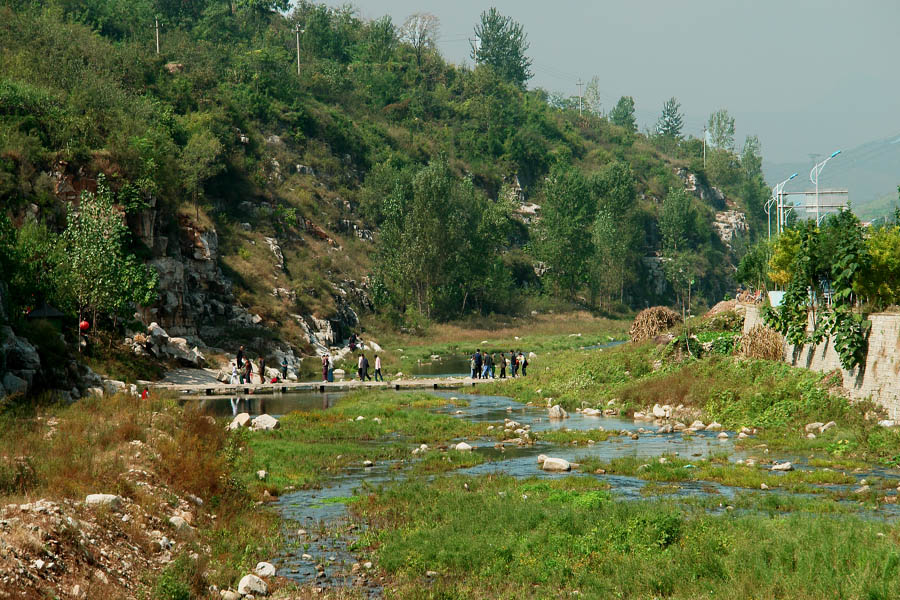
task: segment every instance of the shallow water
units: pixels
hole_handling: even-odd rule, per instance
[[[204,410],[208,414],[219,417],[234,416],[245,411],[251,415],[268,414],[279,417],[297,410],[307,411],[321,409],[329,409],[342,397],[348,392],[332,392],[322,393],[315,391],[310,392],[270,393],[251,395],[246,395],[230,398],[221,397],[205,398],[192,398],[187,401]]]
[[[327,488],[293,492],[280,497],[278,504],[286,523],[287,540],[307,545],[297,548],[289,547],[275,563],[280,575],[302,583],[316,582],[321,586],[364,585],[374,597],[381,593],[377,582],[350,573],[350,565],[371,559],[353,555],[348,548],[356,533],[347,531],[349,521],[345,503],[328,501],[353,496],[362,488],[374,487],[404,478],[405,474],[390,463],[380,463],[370,468],[353,468],[335,477]],[[550,473],[538,469],[537,455],[546,454],[573,462],[589,457],[607,461],[620,457],[656,457],[662,454],[674,454],[689,460],[725,453],[734,461],[760,455],[759,451],[734,450],[733,438],[718,440],[716,432],[700,432],[686,437],[677,432],[670,434],[642,433],[636,441],[623,434],[592,445],[559,445],[540,441],[531,446],[507,446],[502,450],[495,448],[493,439],[466,440],[489,460],[484,463],[454,472],[466,475],[503,474],[518,477],[555,478],[573,476],[566,473]],[[527,407],[502,396],[467,394],[455,391],[428,392],[440,397],[465,399],[469,404],[463,407],[448,404],[433,410],[438,413],[469,421],[497,423],[509,417],[536,432],[561,429],[580,430],[600,429],[634,432],[641,428],[651,429],[653,424],[614,417],[594,417],[573,413],[565,420],[549,420],[545,408]],[[713,496],[721,500],[721,511],[738,492],[753,491],[708,481],[679,481],[667,497],[676,499],[694,497]],[[611,492],[619,499],[645,499],[642,490],[650,482],[634,477],[615,475],[588,475],[609,484]],[[821,488],[837,491],[849,491],[858,486],[862,478],[877,476],[900,483],[900,473],[896,469],[876,469],[853,474],[858,482],[850,485],[826,485]],[[864,514],[872,518],[900,518],[900,505],[882,505],[876,510],[868,510]],[[778,453],[778,460],[790,460],[797,469],[808,469],[805,456]],[[323,401],[320,394],[296,394],[320,397],[319,404],[307,399],[302,402],[315,404],[311,408],[328,407],[335,399]],[[324,564],[326,577],[317,577],[316,564]],[[296,531],[298,527],[311,533],[298,538]],[[301,555],[305,552],[313,556],[313,560],[302,560]],[[847,505],[855,505],[854,500],[844,500]],[[335,530],[344,530],[344,535],[334,534]],[[788,494],[783,489],[771,493]]]

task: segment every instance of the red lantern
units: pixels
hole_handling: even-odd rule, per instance
[[[81,332],[85,332],[90,328],[90,324],[86,320],[82,320],[79,324],[79,328]]]

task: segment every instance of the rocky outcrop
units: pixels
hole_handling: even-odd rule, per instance
[[[134,343],[133,350],[137,353],[149,352],[160,359],[173,359],[190,366],[201,367],[205,362],[205,357],[197,346],[191,347],[185,338],[177,337],[170,337],[166,331],[155,322],[147,327],[147,335],[142,337],[143,342],[136,339]]]
[[[749,235],[749,225],[744,212],[732,210],[716,212],[713,227],[723,243],[730,250],[736,237]]]

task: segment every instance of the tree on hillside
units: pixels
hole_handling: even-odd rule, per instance
[[[598,209],[606,212],[617,219],[623,217],[634,208],[636,189],[636,185],[634,175],[628,163],[616,160],[610,163],[591,178],[592,189],[597,199]]]
[[[607,209],[601,209],[597,214],[590,232],[593,250],[588,270],[588,284],[591,295],[591,304],[596,305],[597,296],[623,301],[625,288],[637,279],[640,250],[641,232],[632,214],[614,215]]]
[[[479,42],[478,48],[472,48],[471,57],[479,64],[490,65],[506,80],[524,89],[526,83],[533,75],[530,69],[532,62],[526,55],[529,45],[523,26],[509,17],[501,15],[494,7],[481,13],[480,21],[474,29]]]
[[[94,325],[100,315],[116,318],[130,304],[147,305],[154,300],[158,274],[125,249],[129,233],[123,214],[114,204],[114,194],[101,175],[96,194],[83,193],[77,210],[70,210],[67,217],[67,225],[61,237],[66,259],[59,263],[54,274],[57,278],[60,295],[79,316],[79,320],[89,315]]]
[[[600,82],[599,77],[593,76],[586,86],[583,97],[584,109],[596,116],[602,116],[602,103],[600,89]]]
[[[730,151],[734,151],[735,119],[731,117],[726,109],[720,109],[710,115],[707,126],[710,144],[716,148]]]
[[[683,126],[683,115],[680,111],[680,104],[674,96],[666,101],[656,125],[657,133],[661,136],[672,139],[680,139]]]
[[[400,29],[401,40],[412,46],[416,59],[417,66],[420,70],[425,52],[434,49],[439,30],[439,18],[430,13],[414,13],[408,17]]]
[[[741,166],[747,178],[762,176],[762,159],[760,143],[757,136],[747,136],[744,143],[741,154]]]
[[[537,254],[549,269],[547,276],[559,290],[571,298],[575,296],[579,284],[583,281],[587,264],[592,252],[589,228],[596,212],[596,202],[590,192],[589,183],[578,169],[567,163],[557,163],[551,170],[542,190],[541,218],[536,243]]]
[[[673,188],[669,192],[663,202],[659,218],[659,228],[663,241],[663,250],[676,252],[686,249],[690,242],[695,238],[697,214],[694,208],[692,199],[683,188]]]
[[[635,106],[633,97],[629,96],[621,96],[616,105],[609,113],[609,119],[611,123],[624,128],[631,132],[635,132],[637,128],[635,116]]]
[[[204,183],[209,179],[221,172],[224,168],[221,158],[223,147],[217,137],[207,130],[203,129],[191,135],[182,153],[182,161],[186,187],[192,198],[199,219],[199,199],[202,194]]]

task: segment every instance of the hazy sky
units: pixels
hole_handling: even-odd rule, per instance
[[[599,76],[605,111],[622,95],[634,96],[641,129],[654,121],[667,97],[677,96],[686,114],[685,132],[699,137],[709,113],[723,106],[736,118],[738,145],[748,133],[759,135],[767,161],[807,161],[810,153],[827,154],[834,150],[900,134],[900,80],[896,63],[900,53],[900,0],[817,1],[799,0],[687,0],[555,1],[499,0],[490,3],[467,0],[361,0],[354,3],[365,19],[389,14],[398,26],[411,12],[432,12],[441,22],[440,52],[451,62],[468,61],[468,38],[481,11],[491,6],[522,23],[528,35],[535,76],[528,85],[577,95],[576,80]]]

